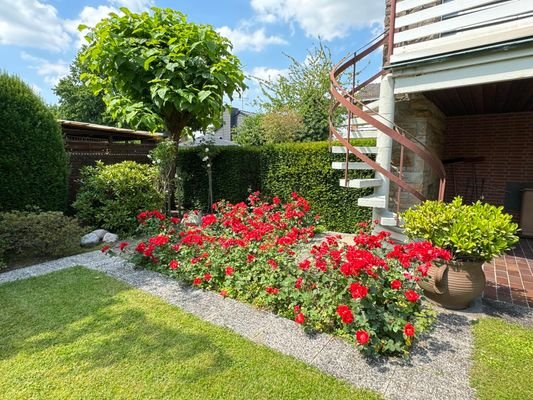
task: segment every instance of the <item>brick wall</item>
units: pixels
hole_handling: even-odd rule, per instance
[[[448,200],[457,194],[462,195],[468,201],[475,201],[476,197],[496,205],[505,205],[506,211],[518,217],[520,208],[520,190],[524,187],[533,187],[533,112],[523,112],[521,113],[494,114],[470,116],[452,117],[447,118],[446,139],[443,159],[451,159],[464,157],[469,158],[483,157],[483,160],[476,163],[468,162],[459,162],[447,165],[448,179],[446,195]],[[477,180],[474,179],[474,169]]]

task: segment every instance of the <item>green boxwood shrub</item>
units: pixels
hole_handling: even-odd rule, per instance
[[[313,210],[321,215],[323,225],[330,230],[349,232],[355,231],[356,222],[370,219],[371,209],[357,207],[357,198],[371,193],[371,189],[347,189],[339,186],[339,181],[345,172],[331,169],[331,162],[340,158],[329,153],[327,141],[313,143],[291,143],[258,147],[229,147],[217,148],[212,161],[214,201],[224,199],[234,202],[239,202],[246,198],[249,191],[258,190],[270,196],[278,195],[284,200],[288,200],[293,191],[300,193],[313,205]],[[180,151],[178,164],[183,185],[185,208],[206,207],[208,196],[207,173],[202,158],[202,148],[188,148]],[[371,172],[365,171],[349,171],[352,178],[370,176]],[[354,144],[362,146],[374,145],[372,140],[361,140]]]
[[[61,212],[34,212],[12,211],[0,213],[0,264],[13,261],[46,258],[57,258],[78,253],[82,250],[80,246],[80,238],[85,233],[83,229],[74,218],[64,216]]]
[[[0,211],[22,210],[29,206],[35,206],[46,211],[57,211],[65,209],[67,196],[67,180],[68,164],[61,131],[58,123],[40,98],[18,77],[0,72]]]
[[[81,171],[80,188],[73,206],[77,212],[77,216],[83,223],[94,227],[103,228],[122,235],[130,235],[134,233],[137,225],[135,216],[140,212],[146,210],[161,209],[163,202],[163,196],[156,190],[157,168],[150,165],[141,164],[131,161],[126,161],[108,166],[99,161],[94,167],[86,167]]]

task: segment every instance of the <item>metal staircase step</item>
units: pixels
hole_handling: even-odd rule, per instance
[[[358,199],[358,205],[364,207],[380,208],[384,208],[386,207],[386,203],[385,196],[383,195],[369,195],[371,196],[362,197]]]
[[[348,162],[348,169],[351,170],[372,170],[372,167],[371,167],[367,164],[363,162]],[[332,162],[332,168],[338,170],[345,170],[346,168],[346,162]]]
[[[350,139],[369,138],[377,138],[378,131],[374,128],[375,129],[356,130],[351,132],[349,137]],[[344,138],[348,138],[347,132],[342,132],[342,137]]]
[[[377,147],[361,146],[362,147],[355,146],[356,149],[364,154],[377,154],[378,150]],[[332,146],[331,151],[332,153],[337,154],[346,154],[347,150],[347,148],[343,146]]]
[[[341,187],[357,188],[362,188],[377,187],[381,185],[383,181],[381,179],[377,178],[370,178],[366,179],[347,179],[349,180],[342,179],[338,180]]]

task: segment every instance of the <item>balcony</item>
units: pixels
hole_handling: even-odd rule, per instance
[[[390,66],[398,65],[460,53],[465,51],[491,47],[500,44],[508,44],[533,41],[533,0],[391,0],[391,13],[395,17],[390,21],[395,33],[391,38],[392,49],[390,56]]]

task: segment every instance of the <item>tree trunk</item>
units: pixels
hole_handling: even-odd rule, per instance
[[[176,150],[174,162],[171,165],[169,181],[167,186],[168,190],[167,197],[165,203],[165,214],[170,215],[171,211],[175,209],[176,174],[178,157],[179,143],[184,129],[189,122],[192,116],[186,112],[179,112],[174,109],[170,109],[165,117],[165,124],[172,138],[176,145]]]
[[[179,147],[179,142],[181,138],[181,131],[176,134],[172,134],[172,138],[176,145],[176,149],[175,158],[172,164],[170,169],[168,186],[168,191],[165,203],[165,210],[164,210],[167,215],[171,215],[171,211],[175,209],[175,201],[176,181],[176,177],[177,165],[179,154],[178,155]]]

